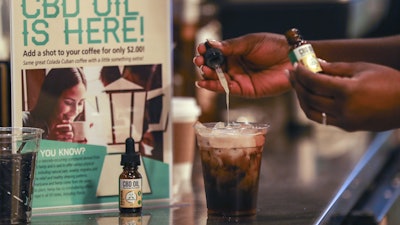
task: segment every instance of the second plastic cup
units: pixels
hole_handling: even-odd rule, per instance
[[[33,184],[37,154],[43,130],[35,128],[29,128],[23,127],[19,128],[13,127],[0,127],[0,224],[25,224],[29,223],[31,219],[32,207]]]
[[[174,97],[172,100],[173,115],[172,113],[173,126],[173,192],[177,197],[180,195],[191,191],[191,179],[194,155],[195,153],[195,134],[193,124],[197,121],[200,114],[200,109],[196,102],[195,98],[187,97]]]
[[[200,152],[202,164],[207,206],[209,215],[215,215],[231,217],[242,216],[251,216],[256,214],[259,177],[263,148],[268,127],[268,124],[258,124],[238,123],[225,127],[215,123],[209,123],[203,124],[197,123],[195,127],[197,142]]]

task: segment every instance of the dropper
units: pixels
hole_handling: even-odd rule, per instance
[[[204,55],[205,63],[208,67],[215,69],[216,72],[221,85],[225,91],[226,93],[227,114],[227,123],[228,125],[230,120],[229,115],[229,95],[230,91],[228,85],[228,83],[221,68],[221,67],[225,62],[225,58],[220,49],[215,48],[210,46],[208,39],[205,43],[206,51]]]
[[[140,164],[140,158],[139,154],[135,151],[135,143],[133,138],[131,137],[130,137],[126,139],[125,144],[125,154],[122,154],[121,157],[121,165],[126,166],[139,166]]]
[[[220,82],[226,93],[229,94],[229,90],[227,81],[225,77],[221,68],[221,65],[223,65],[225,61],[225,59],[220,49],[215,48],[213,47],[206,41],[205,43],[206,51],[204,55],[205,63],[208,67],[215,69],[218,76]]]

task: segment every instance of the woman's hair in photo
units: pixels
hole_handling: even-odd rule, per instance
[[[52,117],[54,113],[57,106],[57,103],[61,95],[64,91],[69,89],[80,83],[87,87],[86,79],[83,72],[81,68],[76,67],[72,68],[55,68],[50,70],[46,76],[43,82],[39,96],[36,105],[30,113],[38,119],[47,120]]]
[[[103,66],[100,72],[100,79],[104,86],[106,86],[111,83],[121,78],[122,76],[122,75],[118,66]]]

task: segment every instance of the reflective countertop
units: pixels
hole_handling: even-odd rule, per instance
[[[124,224],[150,224],[159,225],[163,224],[202,225],[223,224],[304,225],[315,224],[360,159],[370,144],[373,136],[371,133],[362,132],[348,133],[332,127],[315,124],[296,133],[289,134],[284,130],[269,130],[264,150],[261,169],[260,186],[258,196],[258,211],[255,217],[238,219],[232,218],[208,217],[207,213],[200,161],[197,153],[194,162],[192,180],[182,187],[179,194],[175,194],[170,201],[158,202],[144,202],[144,207],[141,215],[120,215],[116,205],[110,205],[99,208],[95,206],[82,209],[76,212],[65,210],[58,212],[53,210],[35,211],[32,220],[32,224],[61,224],[65,225],[80,224],[97,224],[101,225]]]

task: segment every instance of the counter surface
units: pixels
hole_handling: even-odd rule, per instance
[[[370,133],[347,133],[331,127],[317,125],[312,127],[311,132],[302,132],[302,135],[289,135],[285,132],[272,130],[267,135],[267,141],[264,149],[258,197],[258,214],[252,218],[243,218],[239,220],[228,218],[208,218],[200,163],[197,154],[194,163],[192,179],[179,195],[175,195],[171,201],[159,203],[145,201],[143,211],[140,217],[128,216],[120,216],[115,206],[107,206],[101,209],[97,208],[87,209],[78,213],[71,212],[55,213],[49,210],[35,212],[32,221],[32,225],[42,224],[60,224],[67,225],[78,224],[82,225],[87,224],[111,225],[116,224],[142,224],[207,225],[231,223],[238,224],[305,225],[314,224],[327,206],[341,185],[363,154],[369,143]]]

